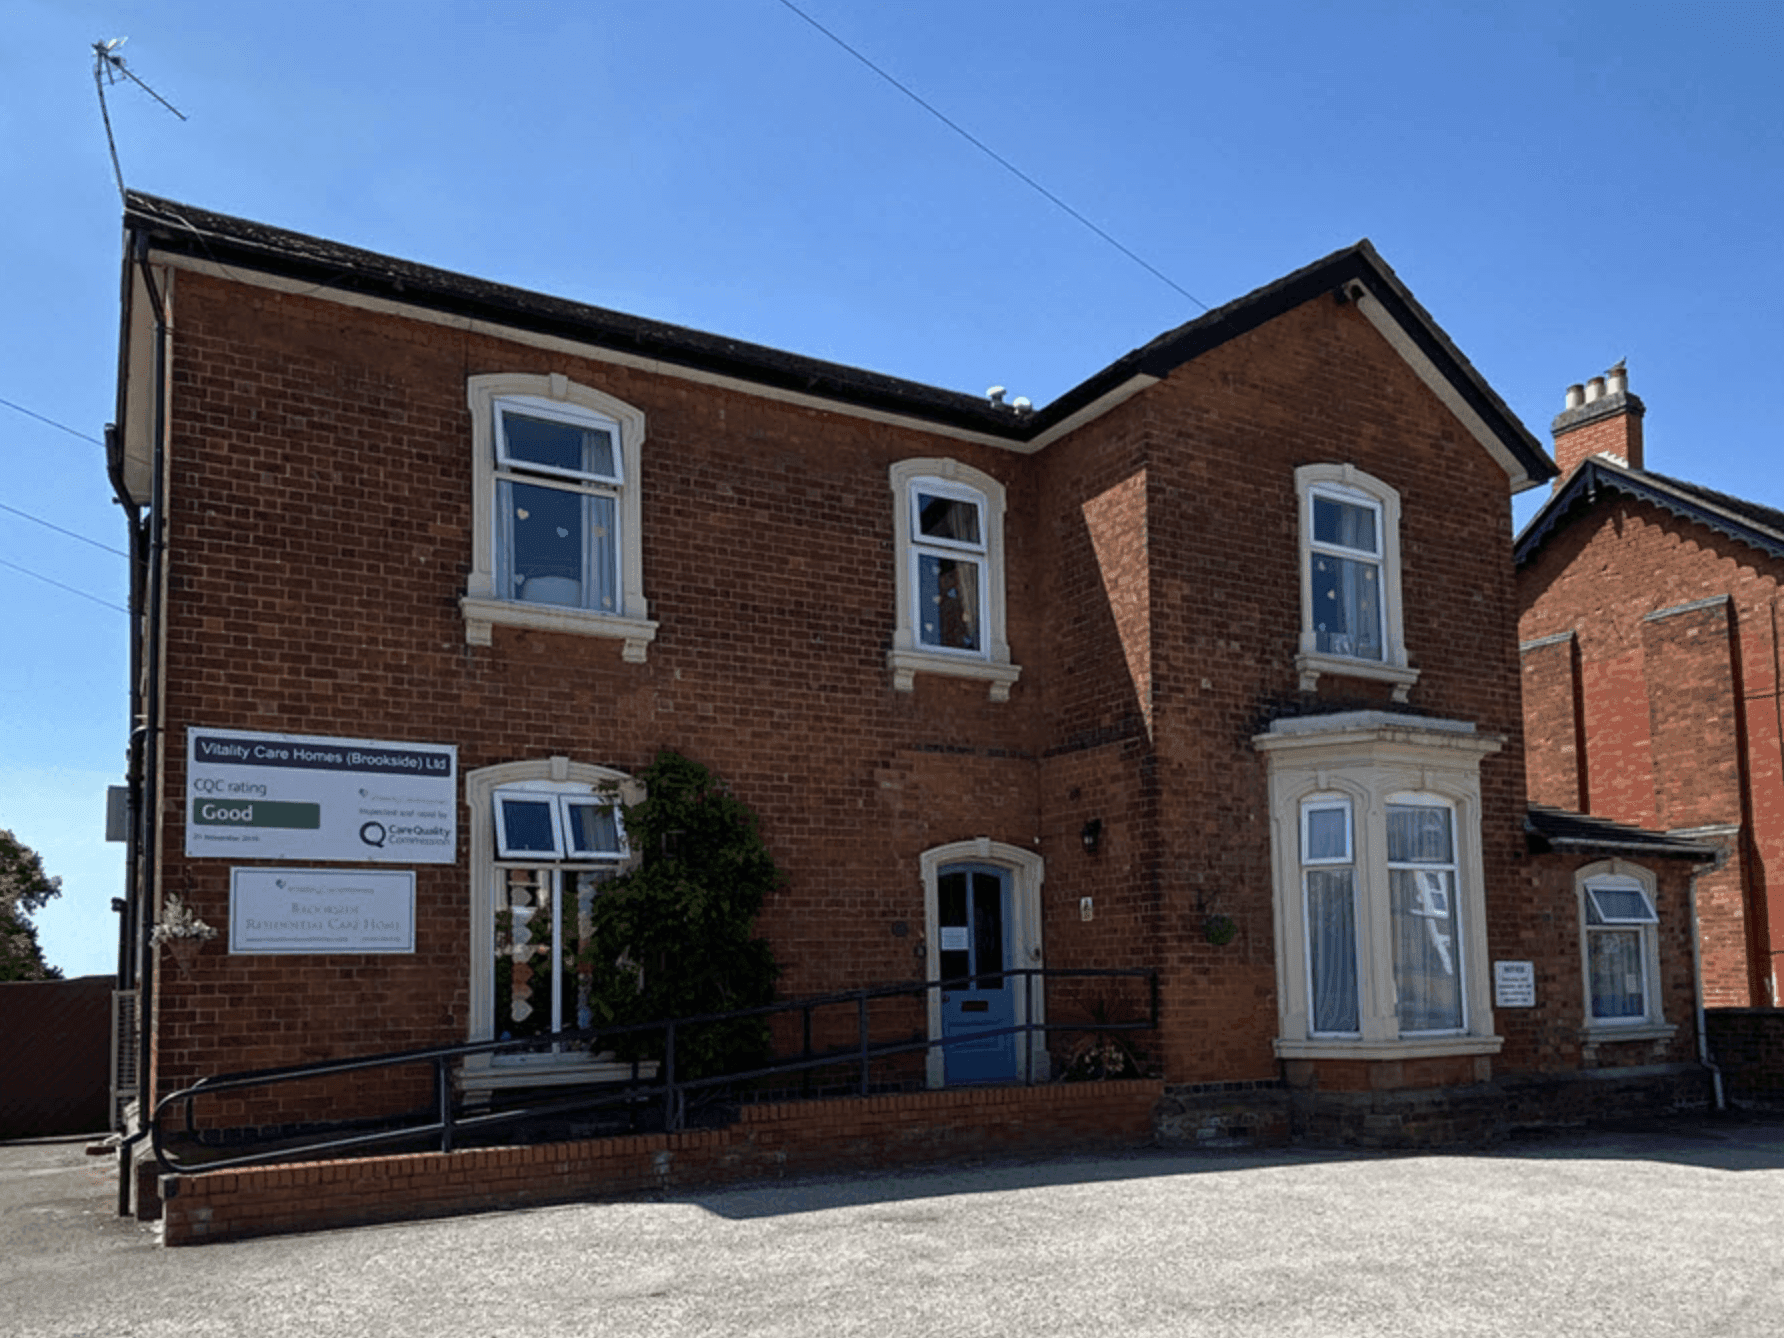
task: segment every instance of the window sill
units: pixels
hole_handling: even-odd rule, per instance
[[[982,681],[989,684],[989,698],[995,702],[1009,701],[1011,686],[1020,678],[1020,666],[917,650],[894,649],[888,652],[887,662],[893,673],[895,690],[903,692],[913,692],[916,673],[924,673]]]
[[[621,658],[630,663],[645,663],[648,644],[654,640],[659,624],[654,621],[621,617],[562,606],[506,601],[467,595],[460,598],[460,607],[465,619],[467,644],[482,646],[492,645],[493,625],[501,625],[624,641]]]
[[[473,1094],[514,1089],[575,1085],[599,1082],[618,1083],[631,1081],[632,1067],[629,1063],[591,1058],[585,1054],[569,1054],[530,1064],[493,1064],[486,1055],[482,1062],[468,1061],[461,1074],[459,1084],[462,1091]],[[640,1062],[639,1081],[655,1081],[658,1067],[655,1062]]]
[[[1343,1039],[1296,1040],[1278,1038],[1274,1043],[1276,1056],[1281,1059],[1396,1060],[1436,1057],[1497,1054],[1503,1046],[1503,1037],[1495,1036],[1456,1036],[1417,1038],[1401,1041],[1379,1041]]]
[[[1670,1039],[1677,1032],[1677,1027],[1671,1024],[1642,1021],[1624,1025],[1604,1023],[1589,1024],[1581,1029],[1580,1036],[1583,1044],[1593,1045],[1629,1041],[1646,1041]]]
[[[1363,660],[1312,652],[1304,652],[1297,655],[1295,663],[1300,677],[1300,690],[1312,692],[1322,674],[1386,682],[1393,685],[1393,701],[1406,702],[1410,691],[1419,678],[1419,670],[1408,666],[1398,666],[1379,661]]]

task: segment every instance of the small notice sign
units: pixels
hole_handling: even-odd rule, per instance
[[[235,868],[231,870],[230,952],[243,954],[410,953],[415,951],[415,876],[414,871]]]
[[[1494,965],[1495,1007],[1504,1008],[1534,1007],[1536,1003],[1534,968],[1532,961],[1496,961]]]
[[[959,927],[943,926],[940,931],[940,950],[946,952],[970,950],[970,933],[968,927]]]

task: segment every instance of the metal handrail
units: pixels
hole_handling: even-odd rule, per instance
[[[1037,979],[1144,979],[1148,985],[1148,1017],[1139,1021],[1029,1022],[957,1036],[905,1041],[871,1041],[869,1004],[872,1000],[969,987],[976,977],[968,976],[858,989],[736,1010],[640,1023],[562,1031],[551,1035],[464,1043],[210,1076],[166,1096],[156,1103],[147,1126],[154,1155],[163,1172],[193,1174],[437,1137],[440,1152],[451,1152],[459,1135],[547,1116],[661,1098],[664,1132],[683,1128],[687,1093],[845,1064],[858,1065],[858,1095],[869,1095],[872,1062],[891,1056],[1020,1034],[1028,1048],[1027,1083],[1035,1081],[1034,1034],[1079,1031],[1107,1032],[1156,1029],[1159,1015],[1158,972],[1151,968],[1008,968],[988,975]],[[278,1148],[195,1163],[178,1160],[165,1146],[164,1118],[176,1105],[184,1108],[186,1132],[192,1132],[192,1105],[199,1097],[333,1075],[424,1063],[433,1066],[433,1119],[347,1136],[294,1136]],[[452,1100],[452,1065],[466,1057],[538,1049],[543,1045],[588,1045],[652,1031],[665,1036],[661,1060],[631,1060],[632,1078],[624,1083],[603,1083],[599,1095],[588,1092],[513,1109],[473,1114],[457,1113]],[[794,1012],[803,1013],[802,1056],[754,1069],[690,1079],[676,1078],[675,1042],[678,1029]],[[856,1004],[858,1037],[854,1047],[825,1054],[812,1053],[810,1020],[815,1009]],[[655,1062],[657,1081],[644,1081],[641,1068]]]

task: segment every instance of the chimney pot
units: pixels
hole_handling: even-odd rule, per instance
[[[1628,375],[1625,367],[1619,366],[1606,373],[1608,392],[1612,395],[1626,393],[1628,388]]]
[[[1588,380],[1586,387],[1586,400],[1588,404],[1593,403],[1602,398],[1605,392],[1605,377],[1597,376]]]
[[[1576,383],[1567,387],[1565,395],[1565,408],[1569,410],[1581,407],[1585,399],[1585,390],[1583,384]]]

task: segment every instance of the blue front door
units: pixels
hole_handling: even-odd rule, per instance
[[[1017,982],[1004,973],[1011,958],[1011,877],[1009,871],[990,864],[957,864],[943,867],[937,881],[940,978],[947,983],[941,991],[941,1025],[946,1083],[952,1084],[1012,1081],[1018,1076],[1016,1035],[1007,1030],[1016,1025]]]

